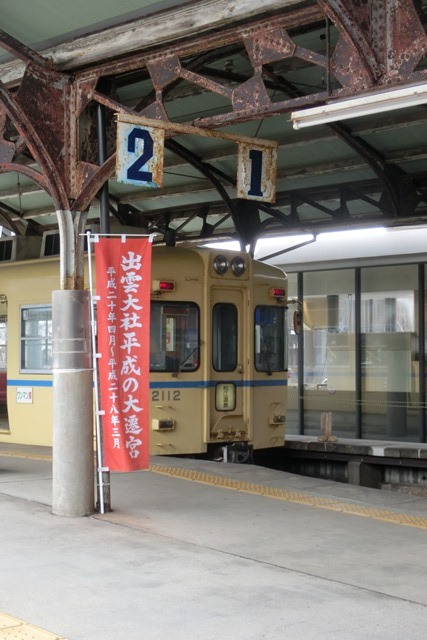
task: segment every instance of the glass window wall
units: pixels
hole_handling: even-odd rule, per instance
[[[417,441],[419,437],[419,376],[418,293],[418,270],[416,265],[370,267],[361,269],[361,334],[362,356],[361,366],[362,384],[362,437],[368,439],[381,439]]]
[[[355,324],[354,319],[355,307],[354,270],[321,271],[305,273],[303,282],[304,372],[304,434],[321,435],[321,421],[323,412],[332,412],[332,425],[334,434],[343,437],[354,437],[356,432],[355,415]]]

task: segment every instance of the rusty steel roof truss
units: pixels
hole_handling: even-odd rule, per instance
[[[205,128],[215,128],[268,118],[333,99],[357,95],[365,91],[422,81],[427,73],[417,68],[427,50],[427,37],[412,0],[318,0],[265,18],[249,21],[241,25],[95,64],[86,68],[63,71],[53,68],[52,62],[0,31],[1,45],[28,64],[18,87],[7,87],[0,82],[0,173],[15,172],[28,178],[51,196],[54,210],[87,211],[105,183],[115,172],[115,113],[125,113],[169,121],[171,105],[186,93],[204,97],[206,113],[194,118],[181,113],[179,121]],[[168,229],[174,219],[178,220],[177,233],[185,237],[186,223],[180,218],[200,219],[200,237],[221,236],[221,224],[232,218],[235,234],[243,244],[252,246],[261,233],[303,225],[298,209],[304,203],[345,224],[351,219],[347,202],[358,196],[378,210],[379,218],[409,217],[424,200],[415,180],[348,128],[341,125],[330,125],[330,130],[350,147],[376,175],[375,196],[349,184],[328,187],[339,205],[333,209],[320,202],[320,191],[302,193],[297,189],[278,194],[275,206],[235,201],[224,187],[235,184],[235,177],[172,138],[167,141],[167,149],[198,170],[218,193],[218,200],[187,207],[187,214],[179,207],[166,213],[163,206],[147,213],[110,194],[109,210],[122,223],[148,228]],[[97,105],[103,105],[106,116],[106,158],[99,161],[96,115]],[[304,89],[286,76],[294,77],[299,68],[312,68],[316,85]],[[311,30],[324,31],[323,47],[309,48],[301,44],[301,35]],[[19,223],[20,212],[3,204],[0,215],[12,230],[23,230]],[[217,114],[209,114],[210,95],[219,99],[222,107]],[[136,95],[131,99],[119,98],[131,89]],[[216,221],[209,222],[209,211],[216,211]]]

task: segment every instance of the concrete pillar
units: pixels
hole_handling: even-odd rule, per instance
[[[52,299],[53,347],[53,477],[52,510],[54,514],[74,517],[88,515],[94,511],[94,461],[93,438],[93,386],[90,319],[90,296],[88,291],[78,290],[53,291]]]
[[[379,489],[381,488],[381,467],[368,464],[359,460],[350,460],[347,467],[348,481],[349,484]]]

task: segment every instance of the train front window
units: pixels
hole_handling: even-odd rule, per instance
[[[193,303],[166,302],[154,301],[151,305],[150,336],[150,372],[178,372],[195,371],[199,366],[200,357],[199,314],[198,306]]]
[[[264,371],[268,373],[287,370],[287,309],[283,307],[263,306],[258,306],[255,311],[255,366],[258,371]]]
[[[50,306],[36,306],[21,307],[21,371],[26,372],[47,372],[51,370],[52,366],[52,310]]]
[[[237,327],[238,319],[236,305],[229,303],[219,303],[214,305],[213,310],[213,366],[216,371],[232,371],[236,370],[238,357],[237,352]]]

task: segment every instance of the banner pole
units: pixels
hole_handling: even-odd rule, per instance
[[[106,510],[105,503],[108,502],[108,510],[111,510],[110,503],[110,499],[105,500],[104,489],[104,478],[103,474],[109,470],[103,467],[103,451],[101,421],[101,413],[99,403],[99,386],[97,361],[99,354],[97,353],[96,334],[95,309],[95,301],[99,298],[93,295],[93,291],[94,287],[93,282],[92,269],[91,234],[89,230],[87,233],[88,251],[88,261],[89,283],[91,298],[90,312],[91,320],[92,343],[94,382],[95,404],[96,426],[96,444],[97,466],[97,494],[100,514],[105,514]],[[94,234],[94,242],[96,242],[96,234]]]

